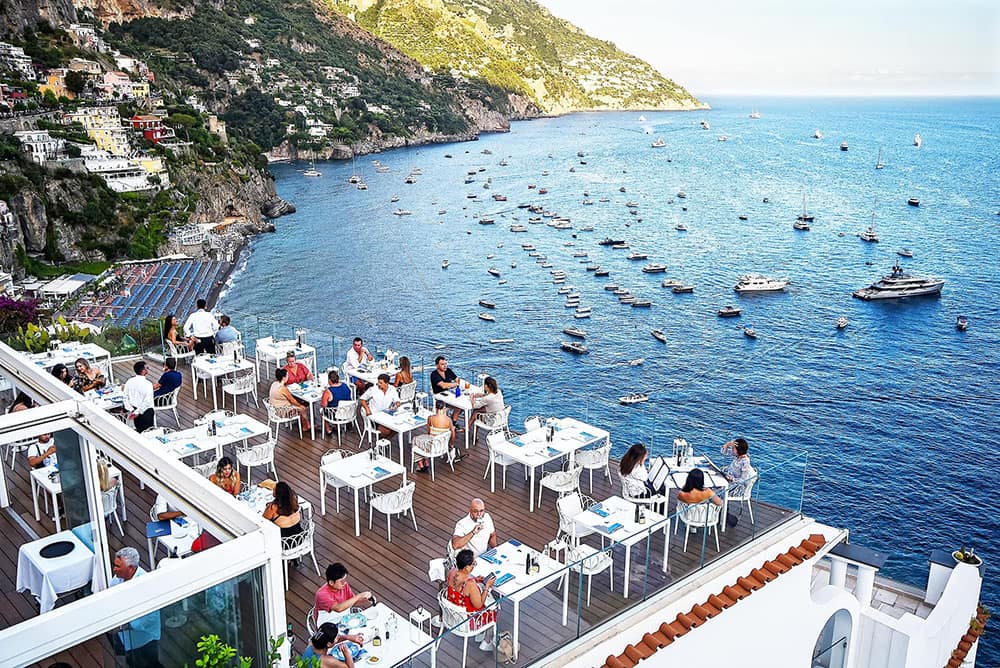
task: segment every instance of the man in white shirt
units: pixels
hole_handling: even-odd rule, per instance
[[[352,375],[364,362],[370,362],[374,360],[373,356],[363,344],[363,340],[359,337],[355,337],[353,341],[352,347],[347,353],[343,367],[344,374],[349,377],[350,381],[356,385],[359,393],[363,393],[370,385]]]
[[[463,517],[456,523],[451,541],[452,553],[465,549],[471,549],[476,557],[497,546],[497,540],[494,523],[490,515],[486,512],[485,505],[482,499],[474,498],[470,503],[469,514]]]
[[[129,413],[129,418],[133,419],[136,430],[140,432],[153,426],[154,422],[154,391],[153,384],[145,377],[148,372],[145,362],[139,361],[132,366],[136,375],[125,382],[123,401],[124,407]]]
[[[32,468],[43,468],[57,463],[56,446],[52,439],[52,434],[41,434],[36,442],[30,445],[27,450],[27,456],[29,464]]]
[[[375,412],[391,410],[399,406],[399,397],[396,387],[389,385],[389,375],[384,373],[378,376],[376,385],[371,387],[361,396],[360,404],[366,415],[370,415]],[[380,424],[377,429],[383,438],[391,438],[396,433]]]
[[[183,512],[174,507],[173,505],[168,503],[166,495],[158,494],[155,501],[153,513],[159,521],[170,520],[186,516]]]
[[[213,315],[206,310],[207,303],[203,298],[196,301],[197,310],[188,317],[184,325],[184,333],[188,336],[194,336],[197,340],[194,347],[195,353],[215,353],[215,336],[219,329],[219,324]]]

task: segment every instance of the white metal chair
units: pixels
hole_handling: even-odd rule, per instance
[[[586,525],[581,525],[574,521],[575,517],[592,506],[596,503],[593,499],[576,491],[564,495],[555,501],[559,518],[559,540],[565,537],[568,546],[578,545],[581,537],[596,533],[595,529]]]
[[[606,478],[610,481],[611,477],[609,465],[609,461],[611,448],[611,443],[608,441],[599,447],[587,450],[581,450],[576,453],[574,458],[576,462],[589,472],[589,480],[590,492],[593,493],[593,471],[603,469]]]
[[[179,387],[166,394],[154,398],[154,426],[157,426],[157,414],[161,412],[172,412],[175,418],[175,422],[178,428],[180,427],[179,419],[177,411],[178,403],[178,395],[181,388]]]
[[[273,344],[275,339],[271,336],[260,338],[255,340],[255,354],[257,365],[258,376],[260,376],[260,366],[263,361],[265,368],[265,373],[268,372],[270,363],[273,362],[277,367],[278,358],[261,350],[261,346],[269,346]]]
[[[525,433],[541,427],[543,423],[543,418],[540,416],[529,416],[525,418],[524,423]]]
[[[489,475],[492,467],[498,465],[502,467],[502,488],[506,489],[506,479],[507,467],[517,463],[511,456],[496,452],[496,447],[508,439],[509,436],[505,430],[497,430],[487,435],[487,445],[489,454],[488,463],[482,479],[486,479]],[[525,475],[527,478],[527,471],[525,468]]]
[[[507,405],[501,411],[490,413],[481,413],[473,424],[472,444],[478,445],[478,439],[479,429],[485,429],[488,433],[500,429],[507,430],[509,417],[511,410],[511,406]]]
[[[325,495],[327,487],[334,487],[336,492],[337,513],[340,513],[339,494],[340,488],[346,486],[346,483],[335,476],[323,470],[322,467],[345,458],[344,451],[337,449],[333,449],[327,451],[321,458],[320,480],[321,502],[321,511],[324,516],[326,514],[325,499]]]
[[[208,462],[191,466],[191,468],[197,472],[202,476],[208,478],[217,471],[218,459],[214,459]]]
[[[453,472],[454,470],[452,458],[448,456],[450,452],[449,443],[452,432],[448,431],[432,436],[424,434],[413,437],[411,445],[411,472],[418,458],[427,458],[430,462],[431,478],[433,482],[435,475],[434,466],[434,459],[443,456],[448,457],[447,461]]]
[[[300,522],[303,529],[301,533],[281,539],[281,553],[284,569],[284,580],[286,592],[288,588],[288,562],[308,556],[312,558],[317,575],[321,575],[314,551],[314,538],[315,524],[304,513]]]
[[[117,512],[118,510],[119,484],[120,486],[122,481],[118,481],[115,485],[101,493],[102,505],[105,519],[112,515],[122,537],[124,535],[123,528]]]
[[[654,495],[650,496],[648,491],[645,486],[630,477],[623,475],[618,470],[622,491],[622,498],[629,502],[647,505],[653,507],[665,508],[668,501],[668,497],[661,495]]]
[[[600,550],[588,545],[569,545],[566,554],[566,562],[573,565],[571,569],[587,577],[587,607],[591,602],[592,577],[607,570],[609,574],[609,589],[613,592],[613,559],[609,550]]]
[[[307,613],[305,620],[305,626],[310,637],[316,633],[316,609],[314,605]]]
[[[165,340],[168,356],[172,357],[179,361],[182,360],[186,360],[191,361],[195,355],[194,350],[185,346],[179,347],[173,342],[169,340]]]
[[[354,400],[346,401],[340,402],[336,407],[330,408],[330,407],[322,409],[322,420],[325,433],[325,425],[328,424],[335,426],[337,431],[338,445],[341,446],[341,426],[349,426],[356,423],[357,410],[358,402]]]
[[[232,356],[235,351],[239,360],[244,358],[244,347],[242,341],[238,340],[236,341],[219,343],[217,352],[226,358],[228,358]]]
[[[545,473],[541,478],[540,482],[537,506],[540,507],[542,498],[542,492],[546,487],[557,493],[560,497],[571,492],[579,490],[579,479],[583,468],[578,464],[574,463],[573,465],[567,465],[564,470]]]
[[[678,520],[686,524],[683,550],[686,552],[691,529],[703,528],[708,531],[713,529],[717,550],[720,551],[718,532],[718,525],[721,507],[709,500],[694,504],[678,503]]]
[[[16,466],[16,458],[17,454],[27,451],[29,447],[35,443],[38,439],[33,437],[33,438],[22,439],[4,445],[5,446],[10,455],[10,466],[11,470],[14,470]]]
[[[469,638],[496,627],[495,613],[488,611],[469,613],[463,608],[447,600],[447,589],[442,589],[438,595],[438,601],[441,611],[441,624],[440,635],[444,635],[446,631],[451,635],[462,638],[463,643],[462,668],[465,668]]]
[[[251,483],[251,469],[255,466],[262,466],[269,467],[277,479],[277,474],[275,466],[275,450],[277,443],[277,434],[270,434],[265,442],[253,445],[237,444],[235,449],[238,465],[247,466],[247,483]]]
[[[273,406],[269,400],[265,399],[262,402],[268,414],[268,426],[270,429],[271,424],[275,424],[275,438],[281,425],[286,424],[291,428],[292,423],[297,423],[301,439],[303,436],[302,423],[300,414],[296,407],[292,406]]]
[[[373,513],[376,510],[386,515],[387,527],[387,540],[391,543],[391,519],[393,515],[410,513],[415,532],[418,530],[413,507],[413,496],[415,489],[415,482],[411,480],[402,485],[400,489],[384,494],[373,494],[369,503],[369,529],[372,529]]]
[[[759,471],[751,467],[752,475],[746,479],[733,484],[727,492],[726,504],[730,505],[734,502],[745,502],[747,506],[751,520],[751,524],[755,524],[752,506],[752,491],[759,478]]]
[[[363,449],[363,442],[367,440],[368,448],[372,447],[374,443],[382,437],[376,424],[371,420],[371,416],[362,411],[357,411],[362,421],[362,429],[358,431],[360,433],[358,445],[359,449]]]
[[[257,381],[254,371],[251,369],[243,373],[230,378],[222,384],[221,389],[223,396],[223,404],[225,405],[225,395],[229,394],[233,396],[234,400],[234,412],[237,411],[237,402],[239,396],[253,395],[255,405],[258,399],[257,388]]]
[[[399,386],[397,389],[400,404],[410,404],[414,411],[416,411],[415,399],[416,393],[416,380]]]

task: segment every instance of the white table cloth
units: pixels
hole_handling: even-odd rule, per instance
[[[97,390],[89,390],[83,394],[85,399],[101,409],[108,411],[115,409],[123,409],[123,403],[124,395],[121,386],[110,384],[105,387]]]
[[[472,574],[481,578],[493,574],[497,576],[497,584],[493,588],[495,592],[514,603],[512,640],[516,657],[519,647],[519,628],[520,602],[543,589],[549,584],[567,576],[568,572],[563,564],[538,552],[513,538],[478,556]],[[563,625],[567,624],[569,583],[563,583]],[[539,571],[530,575],[525,573],[526,560],[529,554],[539,563]]]
[[[436,645],[433,638],[407,619],[396,613],[380,601],[374,606],[363,611],[365,618],[365,626],[352,626],[341,631],[351,634],[361,634],[365,640],[363,648],[366,652],[355,665],[369,665],[368,657],[375,656],[379,665],[392,666],[405,663],[411,655],[430,650],[431,667],[436,666]],[[347,615],[330,611],[320,611],[317,615],[317,627],[326,622],[338,623]],[[390,624],[390,619],[395,620],[395,633],[386,638],[386,631]],[[381,645],[377,647],[372,644],[372,640],[376,634],[376,629],[381,637]]]
[[[388,428],[397,433],[399,449],[399,463],[404,466],[404,435],[415,430],[423,428],[427,425],[427,419],[432,413],[425,409],[420,409],[416,415],[407,408],[401,407],[393,411],[382,411],[373,413],[370,418],[374,423]]]
[[[193,398],[197,401],[197,385],[199,380],[206,378],[211,381],[213,402],[213,407],[217,408],[217,400],[216,383],[217,379],[223,376],[247,370],[255,370],[253,363],[244,358],[239,358],[234,362],[232,355],[197,355],[192,362],[192,371],[191,375],[193,392]]]
[[[359,490],[373,485],[374,483],[389,479],[397,475],[402,475],[402,483],[406,482],[407,476],[405,467],[395,462],[389,458],[380,456],[373,460],[370,456],[369,451],[364,451],[355,455],[331,462],[320,467],[320,486],[325,508],[325,491],[324,474],[328,474],[353,490],[354,498],[355,536],[360,536]]]
[[[635,504],[618,496],[613,496],[580,513],[573,518],[575,523],[593,529],[599,535],[625,547],[624,577],[623,596],[627,599],[629,589],[631,553],[632,546],[646,538],[653,529],[662,531],[664,535],[663,560],[663,570],[666,571],[669,543],[669,523],[664,515],[651,510],[648,506],[640,504],[640,509],[645,519],[644,523],[635,522]]]
[[[344,373],[348,375],[362,380],[371,385],[376,384],[378,376],[384,373],[390,376],[390,385],[400,369],[395,364],[381,361],[366,362],[359,367],[351,370],[343,366]]]
[[[61,522],[58,504],[58,497],[62,492],[61,481],[57,464],[30,470],[30,478],[35,520],[40,521],[40,512],[38,500],[39,492],[47,493],[51,497],[52,516],[56,531],[61,531]],[[120,482],[118,489],[118,505],[122,520],[126,522],[127,516],[125,510],[125,485],[120,483],[123,479],[121,471],[117,467],[109,466],[109,478],[117,478]]]
[[[16,587],[17,591],[28,591],[39,600],[41,614],[53,609],[59,593],[76,590],[91,581],[95,564],[95,555],[72,531],[67,530],[23,545],[19,548]],[[60,541],[68,541],[74,543],[74,549],[64,556],[52,558],[45,558],[40,555],[41,549],[48,545]]]

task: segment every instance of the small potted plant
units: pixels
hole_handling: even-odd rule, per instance
[[[963,563],[978,567],[982,564],[982,560],[979,556],[975,554],[973,548],[967,548],[963,546],[960,550],[953,552],[952,555],[956,562],[957,563]]]

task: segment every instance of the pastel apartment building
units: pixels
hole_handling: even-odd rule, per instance
[[[43,165],[47,160],[55,160],[63,154],[65,141],[51,137],[47,130],[15,131],[14,136],[21,144],[23,151],[30,161]]]
[[[136,115],[127,120],[133,130],[139,132],[144,137],[154,144],[158,144],[164,141],[175,138],[175,134],[173,129],[164,125],[161,117],[153,115]]]

